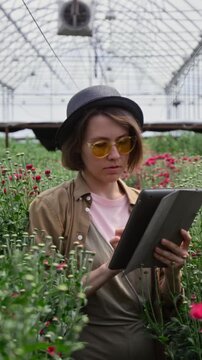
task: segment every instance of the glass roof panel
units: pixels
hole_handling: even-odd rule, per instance
[[[12,101],[16,107],[23,106],[28,103],[38,104],[43,102],[49,104],[49,111],[53,120],[57,118],[52,109],[53,103],[62,104],[76,91],[92,84],[110,84],[114,86],[123,94],[130,96],[142,97],[142,102],[147,101],[147,106],[154,97],[161,100],[171,83],[176,82],[175,78],[182,73],[183,66],[189,61],[191,66],[201,52],[202,42],[202,0],[124,0],[101,0],[82,0],[90,10],[91,19],[87,27],[91,32],[91,37],[84,34],[76,35],[57,35],[61,21],[59,10],[63,4],[70,2],[75,5],[81,0],[0,0],[0,93],[4,103],[7,96],[7,90],[11,89],[14,97]],[[33,120],[39,117],[33,111]]]

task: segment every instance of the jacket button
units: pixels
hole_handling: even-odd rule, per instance
[[[77,238],[80,242],[83,238],[83,235],[79,234],[77,237]]]
[[[92,200],[91,199],[91,196],[87,196],[86,199],[88,201]]]
[[[90,210],[87,206],[85,209],[86,212],[89,212]]]

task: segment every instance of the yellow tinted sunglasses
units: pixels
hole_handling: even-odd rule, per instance
[[[88,146],[91,150],[93,155],[98,158],[103,158],[109,155],[113,146],[115,145],[120,155],[126,155],[130,153],[134,148],[135,144],[135,138],[131,136],[124,136],[113,142],[105,140],[100,140],[92,143],[88,142],[87,144]]]

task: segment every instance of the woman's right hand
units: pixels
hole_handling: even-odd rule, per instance
[[[116,248],[119,242],[124,229],[122,228],[117,229],[115,230],[115,234],[114,239],[113,237],[110,241],[110,243],[114,249]]]
[[[108,281],[118,274],[123,270],[121,269],[113,270],[108,267],[109,262],[102,264],[101,266],[96,269],[91,271],[88,275],[83,277],[83,282],[84,286],[87,285],[86,293],[87,297],[93,294],[102,286]],[[111,239],[110,242],[114,249],[115,249],[118,244],[118,243],[123,232],[123,228],[120,228],[115,230],[115,234],[114,238]]]

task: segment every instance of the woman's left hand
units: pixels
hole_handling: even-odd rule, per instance
[[[182,241],[181,245],[179,246],[174,243],[173,242],[166,239],[162,239],[161,244],[163,245],[163,249],[157,246],[155,249],[154,253],[154,257],[162,262],[168,267],[167,269],[173,268],[172,269],[180,270],[183,267],[188,256],[189,256],[188,251],[189,246],[191,239],[190,233],[183,229],[181,229],[181,233]]]

